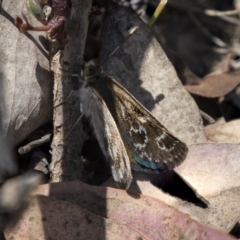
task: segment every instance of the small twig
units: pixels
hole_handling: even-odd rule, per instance
[[[214,52],[219,54],[223,54],[224,55],[229,53],[230,51],[231,53],[230,49],[226,48],[213,47],[212,50]]]
[[[68,42],[63,51],[55,47],[55,42],[51,41],[50,56],[52,55],[50,65],[54,75],[54,85],[53,94],[54,98],[53,121],[53,128],[54,134],[52,144],[52,161],[50,167],[51,174],[50,177],[52,182],[57,182],[81,179],[82,169],[81,151],[84,139],[81,124],[75,125],[75,131],[71,131],[72,127],[78,120],[80,113],[80,101],[78,97],[71,97],[72,102],[66,101],[71,93],[78,85],[78,80],[61,69],[65,69],[71,73],[80,72],[83,61],[84,49],[87,33],[89,19],[89,13],[93,2],[90,0],[72,1],[71,14],[69,19],[74,25],[74,31],[67,34]],[[55,1],[60,3],[63,1]],[[65,135],[69,135],[67,139]]]
[[[239,14],[239,11],[237,9],[225,11],[220,11],[208,9],[203,11],[205,12],[204,13],[209,16],[217,17],[222,16],[228,16],[235,15]]]
[[[211,124],[215,123],[216,121],[209,115],[201,110],[199,110],[202,117],[206,120]]]
[[[213,11],[212,13],[217,11],[213,10],[205,10],[205,11],[198,8],[192,8],[191,11],[199,13],[204,14],[211,17],[217,17],[232,24],[239,25],[240,25],[240,20],[238,18],[234,17],[231,16],[234,14],[217,14],[219,15],[215,14],[216,15],[212,14],[211,16],[211,13],[209,14],[208,15],[209,11]],[[238,13],[240,13],[240,12],[236,10],[236,13],[237,12]],[[235,11],[235,10],[231,10],[230,12],[233,11],[231,12]],[[225,13],[226,12],[221,12],[221,13]],[[225,11],[227,12],[229,11]]]
[[[39,139],[31,142],[24,146],[19,148],[18,151],[19,154],[21,155],[25,154],[29,152],[33,149],[42,145],[48,142],[50,142],[52,134],[46,134],[46,135]]]
[[[220,19],[221,17],[221,19],[226,21],[232,24],[238,25],[239,27],[240,23],[240,20],[237,18],[229,16],[219,16]]]
[[[228,46],[228,44],[223,41],[219,38],[211,34],[202,24],[196,17],[194,13],[192,12],[191,11],[190,16],[193,22],[197,25],[204,35],[208,37],[211,41],[219,47],[222,48],[227,48]]]
[[[239,54],[239,50],[238,47],[233,47],[226,43],[224,41],[210,33],[202,24],[196,17],[193,12],[201,13],[201,14],[206,12],[197,8],[193,8],[189,15],[192,19],[193,22],[198,26],[205,36],[206,36],[219,48],[213,48],[214,52],[221,54],[225,54],[230,53]],[[233,24],[240,26],[240,20],[234,17],[222,14],[222,15],[215,16],[218,17],[221,19]]]

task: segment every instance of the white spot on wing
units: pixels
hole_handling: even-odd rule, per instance
[[[144,149],[144,147],[145,149],[148,142],[148,139],[147,132],[144,126],[139,124],[138,122],[139,127],[138,128],[134,128],[132,125],[129,132],[130,136],[132,136],[132,132],[136,133],[137,135],[137,133],[141,135],[142,131],[143,132],[145,137],[144,142],[145,143],[135,143],[135,142],[133,143],[136,148],[140,150]],[[134,142],[134,139],[133,140]]]
[[[143,124],[145,124],[149,119],[149,117],[145,116],[141,117],[138,117],[138,120]]]
[[[174,141],[171,148],[167,148],[163,143],[163,141],[167,136],[167,134],[164,130],[163,133],[159,136],[156,138],[155,139],[157,145],[159,149],[160,149],[167,152],[171,152],[174,148],[176,144]]]

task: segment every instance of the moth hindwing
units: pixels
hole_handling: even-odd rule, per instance
[[[89,85],[87,80],[84,85],[80,90],[80,96],[83,107],[84,113],[91,118],[92,125],[93,125],[96,136],[100,146],[105,156],[110,163],[112,174],[114,180],[120,188],[126,189],[130,186],[132,179],[131,169],[129,157],[122,139],[117,126],[105,102],[96,90]],[[95,80],[95,78],[91,78],[90,80]]]
[[[175,137],[144,107],[122,86],[112,78],[103,73],[98,74],[94,73],[93,78],[89,76],[81,90],[80,96],[83,104],[83,108],[87,115],[91,117],[94,129],[102,150],[105,155],[112,164],[112,172],[115,181],[120,182],[120,178],[125,174],[130,180],[129,159],[130,159],[132,169],[142,171],[155,172],[161,170],[171,170],[182,162],[186,157],[188,150],[187,146]],[[95,68],[89,71],[92,72],[97,71]],[[114,158],[113,153],[117,154],[117,158]],[[123,169],[125,165],[125,170]]]

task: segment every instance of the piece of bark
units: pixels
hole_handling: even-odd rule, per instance
[[[54,182],[77,179],[81,178],[82,163],[81,160],[81,150],[84,139],[82,131],[82,126],[80,122],[71,132],[72,127],[77,121],[80,115],[80,105],[79,98],[75,96],[68,97],[72,91],[78,89],[78,79],[71,76],[71,73],[80,73],[83,60],[83,55],[87,32],[89,14],[91,6],[91,1],[86,0],[80,1],[74,0],[76,1],[72,1],[72,6],[70,19],[74,24],[74,33],[68,34],[69,41],[64,50],[56,53],[52,51],[49,55],[53,56],[51,60],[51,68],[54,73],[54,106],[58,106],[54,108],[54,135],[52,145],[53,150],[52,155],[51,172],[52,170],[51,181]]]
[[[41,150],[37,149],[35,150],[33,150],[29,164],[28,168],[31,169],[33,169],[37,171],[41,172],[46,176],[50,175],[49,174],[49,164],[46,155]]]

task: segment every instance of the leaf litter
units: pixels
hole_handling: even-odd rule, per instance
[[[128,192],[109,187],[115,187],[111,180],[104,184],[107,187],[91,186],[78,182],[65,182],[40,186],[36,192],[29,207],[14,229],[4,231],[6,239],[45,239],[50,236],[63,239],[96,238],[103,239],[234,239],[228,234],[239,221],[239,140],[238,132],[239,104],[238,90],[239,81],[237,44],[232,45],[237,36],[238,26],[217,17],[213,18],[203,14],[203,9],[229,9],[237,7],[226,1],[201,3],[197,1],[188,5],[187,1],[183,1],[181,6],[175,1],[169,1],[167,7],[150,31],[131,10],[116,6],[112,7],[103,25],[100,56],[101,60],[124,40],[125,32],[133,25],[140,25],[140,31],[103,65],[106,72],[115,77],[124,86],[175,135],[188,144],[189,154],[183,164],[174,170],[204,205],[200,206],[195,202],[184,200],[160,189],[149,182],[154,176],[141,173],[134,173],[134,181]],[[38,127],[48,121],[52,106],[47,108],[36,126],[35,114],[24,113],[27,118],[20,115],[27,103],[31,112],[34,104],[38,107],[39,102],[26,103],[19,100],[19,106],[12,110],[11,104],[7,103],[7,113],[15,113],[3,120],[9,123],[8,135],[13,147]],[[204,128],[198,106],[185,89],[190,93],[201,96],[207,105],[211,98],[215,97],[219,110],[217,115],[214,108],[209,108],[208,114],[214,116],[217,122]],[[103,157],[92,155],[93,161],[85,160],[88,166],[93,166],[84,180],[89,183],[96,179],[95,184],[99,185],[107,178],[99,175],[102,165],[97,160]],[[92,36],[92,45],[91,58],[96,55],[100,42],[98,36]],[[220,33],[229,46],[220,48],[212,36]],[[170,173],[157,175],[158,181],[166,181],[166,185],[171,182]],[[182,63],[177,67],[179,63],[171,65],[170,51],[177,55]],[[25,65],[31,72],[36,70],[28,61]],[[44,83],[40,82],[40,85],[51,89],[51,82]],[[35,59],[46,69],[46,61]],[[48,92],[44,101],[51,102],[51,96]],[[101,25],[101,16],[95,18],[97,25]],[[26,122],[31,128],[27,131],[22,127]],[[14,26],[10,25],[3,28],[15,31]],[[16,88],[15,95],[17,100],[19,87],[15,82]],[[28,80],[37,82],[32,74]],[[152,7],[159,1],[149,1]],[[19,48],[19,58],[25,57]],[[231,38],[225,30],[225,29],[233,33]],[[5,65],[0,65],[8,75]],[[8,10],[10,5],[2,4]],[[193,15],[188,15],[189,11],[193,11]],[[181,27],[177,27],[176,23],[181,23]],[[23,68],[15,64],[16,69]],[[31,93],[37,94],[37,88]],[[13,8],[13,13],[20,10]],[[8,53],[12,58],[15,53]],[[5,85],[11,90],[11,85]],[[38,113],[44,110],[39,108]],[[104,8],[106,3],[102,3]]]

